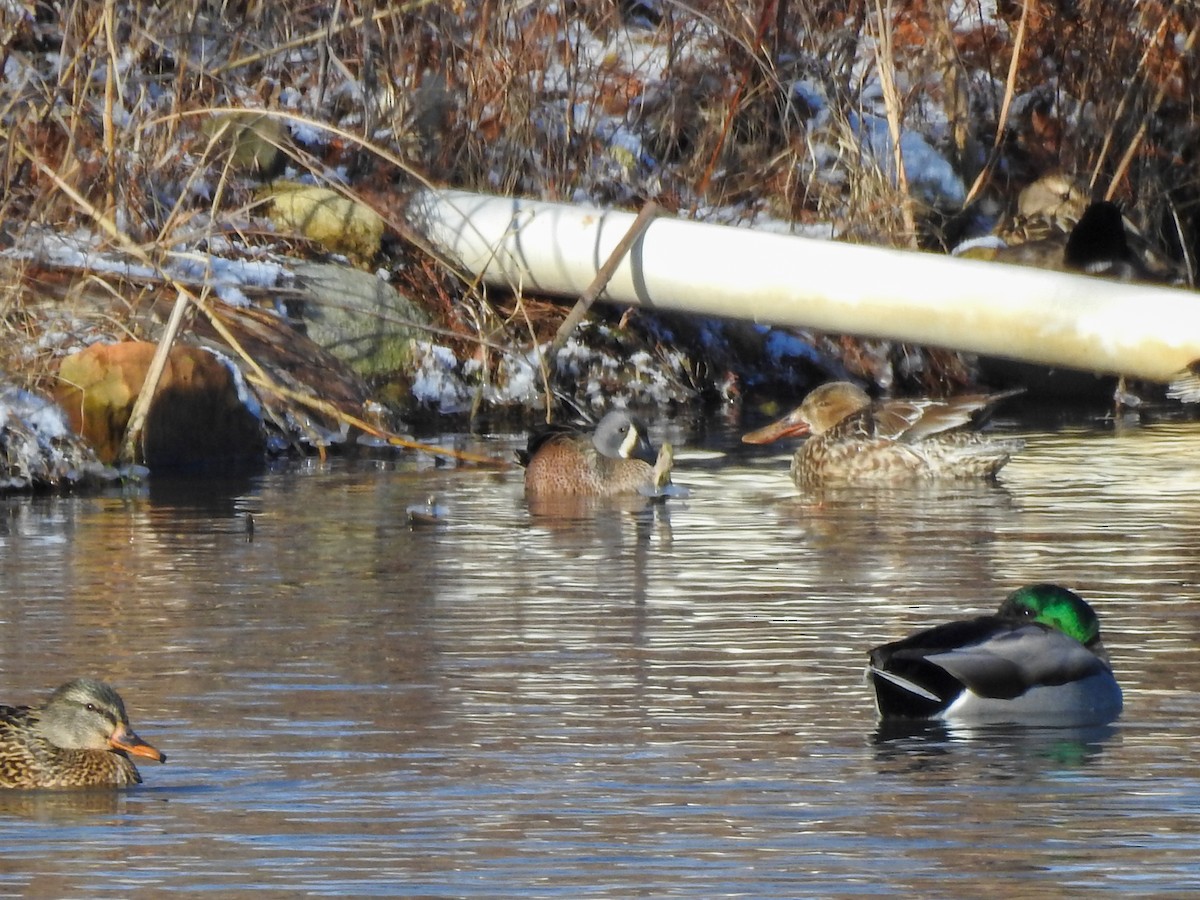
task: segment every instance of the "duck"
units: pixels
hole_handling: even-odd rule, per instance
[[[1024,242],[993,246],[969,247],[955,254],[963,257],[1011,263],[1065,272],[1073,272],[1135,282],[1165,283],[1170,279],[1164,274],[1153,270],[1130,246],[1130,235],[1120,208],[1110,201],[1097,201],[1088,205],[1070,231],[1051,234]]]
[[[942,624],[870,650],[867,678],[874,689],[879,720],[928,720],[963,725],[1009,724],[1082,728],[1109,724],[1121,714],[1124,699],[1101,640],[1099,620],[1093,608],[1073,591],[1054,583],[1040,583],[1019,588],[1008,595],[996,614]]]
[[[614,409],[605,414],[590,434],[573,426],[555,425],[537,430],[530,435],[526,450],[518,453],[518,460],[525,468],[524,482],[526,495],[538,497],[554,496],[603,497],[638,494],[656,495],[664,484],[669,484],[670,453],[667,447],[662,454],[650,442],[647,428],[641,419],[624,409]]]
[[[166,756],[137,736],[130,726],[122,699],[110,685],[90,678],[77,678],[57,688],[43,704],[35,706],[0,706],[0,788],[21,789],[109,787],[125,787],[143,781],[130,755],[165,762]]]
[[[1052,171],[1034,181],[1021,190],[1017,197],[1016,210],[1010,221],[998,223],[995,233],[1007,244],[1012,245],[1036,241],[1057,235],[1068,234],[1080,220],[1091,200],[1090,189],[1081,179],[1061,171]]]
[[[1154,283],[1183,283],[1183,276],[1169,263],[1159,258],[1116,204],[1107,200],[1091,201],[1087,188],[1081,181],[1061,173],[1052,173],[1028,185],[1018,196],[1017,211],[1010,221],[1000,224],[990,237],[966,242],[953,250],[955,256],[1003,262],[1067,272],[1081,273],[1127,281]]]
[[[894,485],[938,479],[992,478],[1024,444],[1018,440],[991,440],[977,433],[963,430],[977,415],[1000,401],[1021,392],[1020,388],[995,393],[961,395],[947,399],[893,399],[873,401],[863,389],[849,381],[834,381],[817,387],[806,396],[802,404],[780,419],[743,436],[744,443],[763,444],[794,435],[812,435],[793,456],[790,472],[798,487],[867,484]]]

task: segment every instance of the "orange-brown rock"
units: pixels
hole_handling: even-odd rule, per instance
[[[139,449],[139,461],[152,468],[184,467],[249,459],[262,455],[263,439],[260,421],[242,400],[230,369],[214,355],[197,347],[177,345],[171,351],[148,416]],[[117,459],[134,403],[144,382],[156,348],[151,342],[126,342],[107,345],[94,345],[61,361],[55,398],[67,415],[73,429],[91,443],[100,459],[111,463]]]

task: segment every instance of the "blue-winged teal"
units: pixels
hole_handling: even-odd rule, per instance
[[[762,444],[792,435],[812,434],[792,458],[791,475],[799,486],[874,484],[897,484],[931,479],[990,478],[998,471],[1023,444],[1015,440],[989,440],[976,433],[960,430],[981,410],[1019,390],[987,394],[963,395],[945,400],[907,399],[872,401],[864,391],[850,382],[831,382],[810,392],[801,405],[784,417],[743,437],[744,442]]]
[[[649,441],[646,426],[626,410],[612,410],[601,419],[593,433],[589,434],[564,426],[554,426],[536,431],[530,437],[526,451],[518,456],[525,467],[525,490],[527,495],[540,496],[563,495],[607,497],[625,494],[654,493],[656,488],[655,464],[659,455]]]
[[[1009,595],[996,614],[940,625],[871,650],[868,675],[881,719],[933,719],[963,724],[1008,723],[1070,727],[1102,726],[1116,718],[1122,710],[1122,696],[1101,641],[1099,622],[1094,610],[1074,592],[1053,584],[1040,584],[1022,588]]]
[[[22,789],[45,788],[120,787],[143,781],[130,758],[130,754],[163,762],[166,756],[140,739],[131,729],[122,700],[113,688],[98,681],[82,678],[70,682],[57,689],[44,704],[37,706],[0,706],[0,787]]]

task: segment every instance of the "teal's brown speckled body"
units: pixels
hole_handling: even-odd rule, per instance
[[[559,428],[541,431],[531,435],[527,449],[521,458],[525,467],[525,489],[527,495],[540,497],[555,496],[608,497],[654,491],[656,486],[655,463],[658,455],[648,439],[644,424],[625,410],[614,410],[605,415],[592,434]]]
[[[32,789],[47,788],[120,787],[142,782],[129,754],[165,762],[165,756],[137,736],[130,727],[122,700],[109,685],[90,679],[77,679],[58,688],[44,704],[37,706],[0,706],[0,788]]]

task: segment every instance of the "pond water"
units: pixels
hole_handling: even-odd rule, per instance
[[[78,896],[184,893],[462,897],[832,897],[894,891],[916,896],[1081,896],[1200,891],[1200,600],[1200,424],[1165,421],[1147,424],[1003,425],[1028,443],[994,486],[799,495],[788,480],[786,450],[742,447],[726,432],[695,440],[676,432],[677,478],[692,495],[651,508],[529,509],[519,473],[438,468],[411,461],[313,463],[236,482],[152,483],[148,489],[103,497],[6,499],[0,508],[0,701],[31,702],[74,675],[97,674],[119,687],[138,733],[169,755],[168,763],[140,765],[146,784],[122,794],[0,792],[0,895]],[[1073,586],[1097,607],[1127,711],[1110,729],[878,733],[862,667],[869,647],[939,621],[992,610],[1011,588],[1042,579]],[[405,508],[433,494],[444,509],[440,525],[411,528]],[[518,439],[434,437],[509,458]]]

